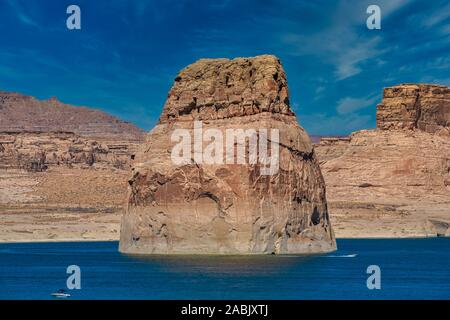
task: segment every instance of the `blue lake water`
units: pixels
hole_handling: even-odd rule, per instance
[[[67,278],[66,269],[68,265],[78,265],[81,269],[81,290],[70,290],[71,299],[450,299],[450,238],[430,238],[424,239],[338,239],[339,250],[331,254],[312,256],[153,256],[142,257],[120,254],[117,250],[118,242],[29,243],[23,244],[0,244],[0,299],[51,299],[50,293],[65,287]],[[369,265],[378,265],[381,270],[381,290],[369,290],[365,284],[369,276],[366,272]]]

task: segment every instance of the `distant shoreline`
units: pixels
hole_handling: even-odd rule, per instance
[[[28,240],[10,241],[0,241],[0,245],[3,244],[15,244],[38,243],[54,243],[87,242],[115,242],[119,243],[118,239],[69,239],[50,239],[46,240],[44,239],[32,240]],[[356,239],[365,240],[384,240],[407,239],[425,239],[430,238],[428,239],[441,238],[450,238],[450,237],[425,236],[412,236],[382,237],[370,237],[337,237],[336,240],[358,240]]]
[[[41,243],[61,243],[80,242],[119,242],[118,238],[113,240],[111,239],[47,239],[49,240],[41,239],[32,240],[26,239],[28,240],[8,241],[6,241],[0,240],[0,245],[3,244],[10,244]]]

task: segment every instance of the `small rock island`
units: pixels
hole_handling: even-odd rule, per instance
[[[120,251],[126,253],[151,254],[296,254],[330,252],[337,248],[328,213],[324,180],[309,136],[299,124],[290,106],[286,75],[278,58],[271,55],[263,55],[252,58],[220,59],[202,59],[188,66],[178,74],[170,91],[158,123],[150,132],[136,154],[129,185],[128,203],[121,224]],[[275,146],[270,149],[273,157],[274,149],[278,150],[277,169],[273,174],[264,174],[261,163],[200,163],[194,147],[194,153],[190,162],[175,165],[171,157],[175,143],[171,140],[175,131],[181,129],[195,136],[195,126],[201,122],[203,132],[209,129],[225,137],[228,130],[256,130],[259,140],[262,134],[260,129],[277,130],[279,138]],[[234,149],[249,146],[246,141],[234,141]],[[203,139],[200,149],[206,150],[209,140]],[[246,148],[245,159],[249,158],[249,148]]]

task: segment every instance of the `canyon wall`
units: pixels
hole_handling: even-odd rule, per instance
[[[143,131],[130,123],[96,109],[79,106],[74,106],[60,102],[55,96],[47,100],[39,100],[31,96],[15,93],[0,91],[0,132],[71,132],[79,136],[112,139],[113,140],[117,139],[127,141],[140,141],[143,135]]]
[[[126,200],[127,178],[136,149],[144,137],[144,132],[137,127],[98,110],[64,104],[54,98],[43,101],[17,93],[0,92],[0,241],[51,241],[92,239],[97,240],[117,240],[119,235],[119,223],[123,204]]]
[[[377,107],[377,128],[373,130],[364,130],[352,133],[348,138],[323,138],[315,147],[327,187],[327,195],[337,237],[414,237],[444,235],[450,235],[450,166],[450,133],[449,129],[450,101],[450,87],[420,84],[405,84],[385,89],[382,101]]]
[[[447,132],[450,130],[450,88],[445,86],[418,84],[407,84],[385,88],[382,101],[377,107],[377,128],[382,130],[399,129],[419,129],[426,132],[435,133],[440,131]]]
[[[107,139],[96,139],[80,136],[70,132],[4,132],[0,134],[0,169],[21,169],[29,171],[46,171],[50,167],[59,166],[69,168],[75,167],[96,169],[101,168],[113,168],[127,170],[131,168],[131,160],[138,146],[138,141],[126,141]]]

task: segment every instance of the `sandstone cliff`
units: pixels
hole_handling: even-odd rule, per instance
[[[421,84],[417,85],[407,84],[385,89],[383,99],[377,108],[377,129],[354,132],[347,138],[323,138],[316,148],[321,167],[327,186],[327,194],[332,213],[334,227],[338,237],[404,237],[450,235],[450,227],[443,231],[443,227],[450,222],[450,135],[449,131],[450,101],[450,87]]]
[[[48,170],[49,167],[59,166],[69,168],[75,167],[96,169],[101,168],[105,168],[129,170],[131,166],[131,160],[138,146],[138,141],[133,142],[120,140],[106,139],[95,139],[79,136],[70,132],[19,132],[15,133],[9,132],[7,133],[0,133],[0,169],[23,169],[29,171],[40,172]]]
[[[80,136],[136,141],[140,141],[143,135],[143,131],[132,124],[121,120],[115,117],[98,110],[90,108],[74,106],[62,103],[54,97],[47,100],[39,100],[33,97],[15,93],[0,91],[0,132],[72,132]]]
[[[100,111],[83,107],[70,106],[53,99],[42,101],[21,94],[0,92],[0,241],[47,241],[91,239],[117,240],[121,210],[126,199],[127,177],[135,150],[144,137],[143,131],[132,125]]]
[[[81,107],[77,107],[61,103],[55,98],[43,101],[38,100],[32,97],[14,93],[0,92],[0,168],[13,169],[24,169],[34,171],[45,171],[50,166],[75,166],[87,168],[106,167],[129,170],[131,163],[131,159],[138,144],[143,140],[144,134],[142,130],[130,124],[98,110]]]
[[[175,79],[174,85],[170,91],[158,124],[149,134],[137,153],[130,184],[127,210],[122,219],[120,251],[131,253],[200,253],[204,254],[265,253],[308,253],[333,251],[336,247],[334,236],[329,221],[324,182],[308,135],[299,125],[289,105],[288,90],[285,73],[278,59],[273,56],[259,56],[254,58],[220,59],[202,59],[182,70]],[[182,129],[191,137],[195,137],[195,126],[201,120],[203,133],[210,129],[216,136],[227,136],[227,130],[255,130],[245,141],[232,142],[233,152],[242,146],[246,149],[245,158],[249,160],[249,141],[253,138],[262,140],[260,128],[279,129],[279,143],[271,144],[270,153],[274,157],[275,149],[279,149],[279,168],[270,175],[261,174],[264,169],[262,163],[220,163],[202,163],[194,142],[188,142],[188,148],[193,144],[194,151],[186,163],[176,165],[172,159],[174,144],[171,138],[176,131]],[[207,150],[207,140],[201,140],[200,149]],[[213,155],[221,154],[216,148]],[[236,154],[230,159],[236,160]]]
[[[377,107],[377,128],[382,130],[397,129],[419,129],[426,132],[435,133],[440,131],[444,134],[448,134],[450,129],[450,88],[445,86],[418,84],[405,84],[384,89],[383,101]]]

